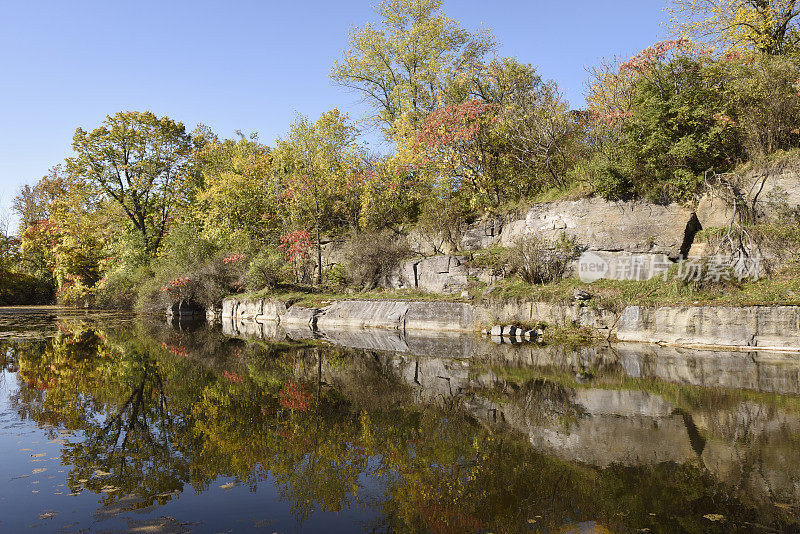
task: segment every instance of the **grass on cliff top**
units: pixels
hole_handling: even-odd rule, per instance
[[[468,302],[470,298],[462,298],[457,295],[445,295],[408,289],[377,289],[366,291],[356,291],[336,290],[306,286],[288,286],[272,290],[265,290],[246,293],[238,296],[246,298],[259,298],[279,300],[296,305],[308,307],[316,307],[338,300],[383,300]]]
[[[599,280],[588,285],[573,277],[548,284],[536,285],[527,284],[517,277],[511,277],[500,282],[492,288],[476,291],[476,295],[490,300],[521,299],[557,303],[567,303],[572,301],[574,289],[579,289],[590,293],[593,297],[589,302],[590,306],[620,312],[628,305],[656,306],[661,305],[705,305],[728,306],[789,305],[800,305],[800,262],[768,277],[757,280],[731,281],[703,286],[693,283],[687,283],[675,277],[675,269],[671,270],[666,281],[660,276],[647,281]]]
[[[619,313],[628,305],[656,306],[679,305],[749,306],[770,305],[800,305],[800,260],[780,271],[762,279],[739,282],[735,280],[712,285],[700,286],[694,283],[686,283],[675,276],[675,266],[670,272],[666,281],[660,276],[647,281],[599,280],[590,284],[582,282],[576,278],[570,278],[547,284],[532,285],[524,282],[517,276],[510,276],[489,287],[474,280],[468,297],[463,298],[457,294],[444,295],[409,289],[354,291],[323,289],[306,286],[285,286],[276,290],[245,293],[241,297],[276,299],[301,306],[318,307],[336,300],[392,300],[411,301],[488,302],[508,300],[529,300],[559,304],[572,303],[574,290],[580,289],[592,295],[589,306]]]

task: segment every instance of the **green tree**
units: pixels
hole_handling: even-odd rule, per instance
[[[222,247],[233,249],[246,249],[252,246],[260,246],[275,239],[278,188],[271,168],[272,158],[269,148],[258,142],[257,136],[253,135],[249,139],[242,136],[240,140],[210,141],[198,150],[194,157],[203,183],[195,196],[195,202],[190,208],[201,224],[203,233],[206,238]]]
[[[704,58],[678,57],[669,61],[648,66],[648,75],[637,77],[632,86],[632,108],[627,113],[597,117],[597,128],[611,130],[605,147],[594,155],[595,186],[604,196],[646,196],[655,201],[690,200],[702,183],[703,174],[708,169],[725,172],[732,168],[743,156],[740,131],[732,117],[732,104],[724,97],[725,78]]]
[[[77,155],[67,159],[67,170],[74,176],[79,177],[90,187],[96,188],[119,205],[127,218],[141,236],[144,250],[153,256],[159,248],[178,194],[176,187],[177,179],[188,163],[192,147],[190,137],[186,132],[184,125],[165,116],[160,118],[149,112],[121,112],[107,117],[102,126],[88,132],[78,127],[73,137],[73,149]]]
[[[317,261],[317,278],[321,284],[323,277],[322,252],[322,232],[332,228],[342,215],[336,209],[359,173],[353,171],[358,161],[358,148],[355,144],[357,129],[348,122],[348,116],[334,109],[321,115],[317,122],[312,122],[306,117],[301,116],[291,126],[287,140],[278,139],[274,157],[275,169],[282,181],[282,198],[287,226],[297,229],[311,231],[315,242]]]
[[[800,5],[797,0],[671,0],[670,10],[674,31],[684,37],[700,40],[706,40],[728,51],[741,50],[756,51],[772,55],[781,55],[794,51],[800,43]]]
[[[337,84],[360,93],[375,111],[370,118],[375,124],[383,125],[385,134],[392,135],[396,133],[395,122],[404,115],[412,125],[418,124],[425,116],[439,105],[447,81],[468,69],[471,63],[481,58],[495,47],[487,32],[471,34],[441,12],[442,0],[387,0],[380,3],[376,11],[381,20],[378,25],[368,24],[351,32],[350,47],[334,65],[331,76]]]

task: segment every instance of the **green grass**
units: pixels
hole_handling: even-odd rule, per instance
[[[662,276],[643,282],[635,281],[601,280],[588,284],[572,278],[541,285],[529,285],[517,277],[505,279],[489,290],[484,290],[480,296],[489,300],[518,299],[557,303],[569,303],[576,288],[594,295],[587,305],[618,312],[628,305],[654,306],[683,305],[746,306],[773,305],[800,305],[800,265],[792,265],[769,277],[757,280],[731,281],[702,287],[692,283],[686,283],[676,277],[673,268],[666,282]]]
[[[315,307],[339,300],[382,300],[466,302],[470,298],[462,298],[456,295],[445,295],[408,289],[376,289],[368,291],[341,291],[308,287],[295,286],[281,288],[274,290],[265,290],[235,295],[240,298],[255,298],[280,300],[295,305],[310,307]]]

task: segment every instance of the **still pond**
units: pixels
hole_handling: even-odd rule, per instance
[[[800,359],[788,354],[701,351],[632,344],[586,346],[498,345],[474,336],[416,337],[381,331],[342,331],[313,336],[258,324],[177,324],[123,314],[47,309],[0,309],[0,532],[498,532],[783,532],[800,530]]]

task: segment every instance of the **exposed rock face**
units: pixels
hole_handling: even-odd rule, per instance
[[[563,234],[590,250],[609,251],[622,251],[639,253],[663,254],[676,259],[687,246],[687,230],[692,236],[695,229],[695,218],[692,211],[676,204],[664,206],[642,202],[613,202],[598,198],[589,198],[576,201],[564,201],[536,205],[529,210],[524,221],[515,221],[506,225],[500,236],[500,243],[507,247],[525,235],[535,235],[548,240],[556,241]]]
[[[675,344],[697,344],[764,347],[800,347],[800,308],[794,306],[735,307],[668,306],[656,308],[628,306],[621,315],[617,330],[617,338],[624,341],[663,342]]]
[[[459,257],[454,256],[436,256],[425,258],[417,263],[415,268],[416,276],[416,287],[421,290],[436,293],[454,293],[462,291],[467,285],[468,270]]]
[[[481,250],[487,248],[496,242],[500,235],[504,224],[500,218],[491,218],[491,219],[481,220],[469,226],[464,232],[459,245],[460,250],[469,251]]]
[[[571,271],[584,281],[591,282],[600,279],[625,280],[637,280],[642,281],[651,279],[668,271],[673,262],[668,255],[659,253],[634,253],[622,251],[618,252],[600,251],[592,251],[583,253],[571,267]]]
[[[484,269],[470,268],[464,261],[464,256],[444,255],[438,255],[404,262],[386,281],[385,287],[396,289],[418,289],[427,292],[445,294],[457,294],[467,289],[470,276],[487,281],[491,278]]]
[[[330,330],[338,327],[361,328],[365,326],[395,330],[403,330],[409,308],[409,303],[400,301],[338,301],[323,309],[317,319],[317,327],[322,330]]]
[[[472,332],[491,324],[516,324],[534,321],[542,321],[552,324],[570,323],[595,329],[605,333],[615,333],[619,340],[680,345],[704,345],[724,347],[754,347],[797,351],[800,346],[800,306],[727,307],[701,306],[667,306],[655,308],[629,306],[620,314],[575,303],[571,305],[512,300],[478,305],[463,302],[364,300],[338,301],[320,308],[288,307],[280,301],[229,298],[224,300],[222,319],[251,319],[303,326],[309,335],[318,329],[351,328],[376,328],[406,331]]]
[[[695,211],[698,221],[702,228],[724,227],[729,225],[733,216],[733,210],[724,199],[706,193],[699,201]]]
[[[795,165],[779,164],[773,167],[754,169],[745,179],[746,183],[756,183],[755,187],[751,188],[751,200],[757,193],[756,212],[760,217],[774,218],[776,209],[785,208],[793,209],[800,206],[800,169]]]

